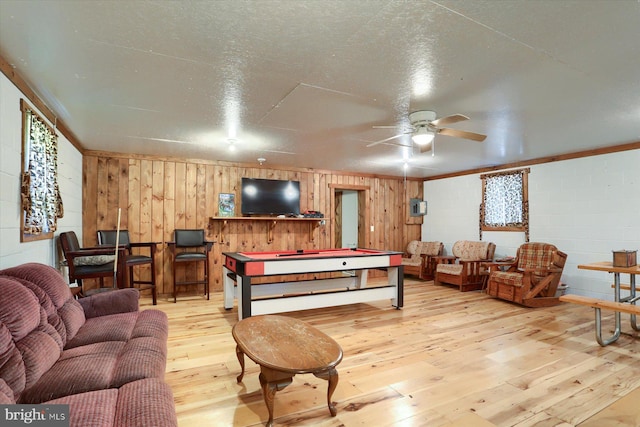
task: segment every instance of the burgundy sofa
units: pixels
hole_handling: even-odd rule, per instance
[[[164,381],[167,354],[168,320],[164,312],[157,310],[138,310],[138,290],[124,289],[99,294],[78,300],[74,299],[67,284],[56,269],[42,264],[30,263],[0,271],[0,404],[69,404],[70,426],[84,427],[131,426],[178,426],[171,388]]]

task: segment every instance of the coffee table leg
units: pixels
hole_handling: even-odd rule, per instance
[[[337,410],[331,399],[334,392],[337,386],[339,378],[338,372],[335,368],[331,368],[330,370],[315,374],[314,375],[319,378],[327,380],[328,384],[327,401],[330,412],[332,416],[337,416]]]
[[[236,355],[240,364],[241,368],[241,374],[237,377],[237,381],[239,384],[242,380],[244,375],[245,370],[244,355],[243,351],[241,350],[239,346],[236,346]]]
[[[283,389],[290,384],[292,383],[293,374],[273,370],[265,367],[261,367],[261,372],[259,376],[260,383],[263,391],[263,395],[269,414],[269,419],[266,425],[268,427],[273,427],[273,412],[275,393]]]

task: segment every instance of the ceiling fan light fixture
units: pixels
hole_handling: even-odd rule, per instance
[[[412,135],[412,139],[414,143],[420,146],[424,146],[431,143],[435,137],[435,133],[431,131],[425,127],[421,127]]]

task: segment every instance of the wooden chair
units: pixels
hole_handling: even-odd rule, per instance
[[[155,255],[157,243],[153,242],[149,242],[135,243],[131,242],[128,230],[120,230],[120,235],[118,241],[119,245],[123,245],[126,249],[126,264],[129,274],[129,286],[134,288],[137,283],[139,290],[151,290],[153,305],[157,304],[156,276],[155,265]],[[99,245],[115,245],[117,230],[99,230],[97,231]],[[134,266],[150,265],[150,280],[134,279]],[[134,254],[131,248],[146,248],[148,251],[148,255],[140,253]]]
[[[566,260],[567,254],[559,250],[553,245],[545,243],[525,243],[519,247],[514,263],[505,271],[491,271],[488,281],[487,293],[495,297],[530,307],[550,306],[559,304],[559,298],[555,296]]]
[[[104,278],[114,278],[114,269],[115,247],[108,248],[100,247],[80,248],[75,231],[59,233],[58,240],[68,268],[70,282],[76,282],[81,289],[81,296],[87,296],[96,293],[126,287],[126,274],[124,274],[126,266],[126,251],[124,247],[120,247],[118,254],[118,268],[116,280],[112,287],[104,287]],[[85,279],[99,279],[100,284],[99,288],[85,289],[82,281]]]
[[[425,242],[414,240],[407,245],[405,256],[402,259],[402,264],[404,268],[404,274],[414,275],[423,280],[433,280],[435,265],[433,258],[442,254],[444,246],[441,242]]]
[[[451,257],[435,257],[436,263],[436,267],[434,283],[441,286],[444,283],[457,285],[462,292],[482,289],[488,273],[485,263],[492,260],[497,246],[493,242],[472,241],[462,240],[454,243]]]
[[[209,300],[209,256],[214,242],[206,241],[204,229],[176,229],[174,232],[174,241],[168,243],[173,259],[173,292],[174,304],[177,300],[177,286],[197,285],[204,284],[204,293]],[[204,263],[204,274],[201,280],[188,275],[185,280],[177,280],[177,265],[186,263]]]

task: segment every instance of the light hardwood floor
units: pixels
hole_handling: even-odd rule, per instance
[[[385,302],[285,313],[308,322],[334,338],[343,347],[344,359],[338,366],[340,380],[332,399],[337,403],[338,415],[332,419],[326,405],[326,382],[311,375],[297,375],[291,385],[276,394],[274,414],[275,426],[578,426],[583,427],[640,426],[640,338],[630,327],[626,315],[622,335],[618,342],[603,348],[595,342],[593,309],[567,304],[549,308],[529,309],[491,298],[479,292],[462,293],[453,288],[405,278],[405,307],[398,311]],[[156,307],[143,295],[142,309],[157,308],[166,312],[171,320],[166,378],[173,390],[180,427],[230,426],[261,426],[268,417],[258,379],[259,367],[249,360],[243,384],[235,383],[239,370],[231,329],[237,318],[236,310],[224,311],[221,293],[213,293],[209,302],[198,296],[181,296],[177,304],[161,299]],[[612,327],[612,316],[606,316],[604,326]]]

